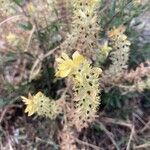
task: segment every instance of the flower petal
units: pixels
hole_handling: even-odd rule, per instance
[[[82,63],[85,59],[83,55],[79,54],[79,52],[77,50],[72,56],[74,65],[78,65]]]
[[[21,96],[22,100],[25,104],[29,101],[29,99],[23,96]]]
[[[66,60],[69,59],[70,59],[68,55],[67,54],[63,52],[61,56],[62,56],[62,58]]]
[[[69,70],[62,70],[57,72],[56,75],[58,77],[62,77],[63,78],[67,76],[68,76],[71,71],[71,69],[67,69]]]

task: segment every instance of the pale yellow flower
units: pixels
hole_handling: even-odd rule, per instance
[[[11,43],[15,42],[17,38],[16,35],[10,32],[6,37],[7,41],[10,43]]]
[[[37,112],[38,106],[39,105],[38,102],[39,100],[38,99],[44,95],[40,92],[39,92],[34,96],[32,96],[29,92],[28,98],[27,98],[23,96],[20,97],[24,100],[22,100],[25,104],[26,106],[25,113],[28,113],[28,116],[30,116]]]
[[[29,4],[28,2],[27,9],[29,13],[33,13],[37,10],[36,9],[32,2],[30,2]]]
[[[29,116],[33,115],[36,111],[35,107],[34,106],[34,98],[29,92],[28,98],[27,98],[23,96],[20,97],[24,100],[22,100],[25,104],[26,106],[25,113],[28,113],[28,117]]]
[[[56,60],[58,63],[58,71],[56,72],[56,76],[58,77],[62,77],[62,78],[67,76],[72,73],[73,70],[82,64],[85,60],[85,59],[82,55],[81,56],[77,50],[72,56],[72,59],[70,58],[69,57],[66,53],[62,53],[62,54],[61,58],[57,58]]]
[[[135,5],[139,5],[142,4],[142,0],[133,0],[133,2]]]
[[[42,116],[48,117],[52,119],[56,118],[57,115],[61,112],[61,108],[58,106],[60,106],[58,102],[52,100],[45,96],[42,92],[39,92],[33,96],[30,93],[28,97],[29,98],[27,98],[23,96],[20,97],[24,100],[22,100],[25,104],[26,106],[25,113],[28,113],[28,116],[30,116],[36,113],[37,115]]]
[[[113,28],[112,30],[108,32],[108,35],[111,39],[111,37],[115,37],[122,33],[124,33],[124,32],[126,28],[125,27],[121,25],[122,26],[116,27],[118,28]]]
[[[124,33],[126,29],[126,27],[121,25],[119,27],[115,28],[114,28],[110,31],[108,32],[108,36],[111,40],[116,41],[120,40],[118,41],[122,40],[121,41],[126,43],[126,45],[131,45],[130,41],[127,40],[127,37]]]
[[[89,2],[90,6],[94,6],[101,0],[89,0]]]
[[[104,45],[102,45],[101,49],[100,47],[101,52],[103,55],[108,56],[109,52],[113,49],[112,48],[108,46],[108,42],[105,42]]]

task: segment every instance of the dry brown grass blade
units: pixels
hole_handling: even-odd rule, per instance
[[[94,149],[95,150],[103,150],[103,149],[97,146],[83,141],[76,138],[77,139],[75,139],[77,143],[88,146]]]
[[[149,119],[148,124],[147,122],[143,128],[142,128],[141,132],[142,134],[145,130],[150,129],[150,121]]]
[[[111,141],[115,147],[116,150],[120,150],[120,149],[117,144],[114,138],[113,139],[113,134],[107,130],[107,129],[103,123],[101,122],[97,122],[101,127],[102,129]]]
[[[135,129],[134,124],[131,129],[131,132],[128,143],[127,144],[126,150],[130,150],[131,141],[132,141],[135,131]]]
[[[134,117],[138,119],[145,127],[146,123],[140,116],[135,113],[133,113]]]
[[[35,26],[33,24],[33,27],[31,31],[30,32],[29,37],[27,41],[27,45],[24,51],[26,51],[24,52],[28,51],[29,46],[32,39],[33,34],[35,30]]]
[[[10,143],[12,143],[10,138],[9,137],[8,142],[9,150],[14,150],[12,144]]]
[[[26,17],[22,15],[15,15],[17,16],[12,16],[8,18],[1,22],[0,21],[0,26],[9,21],[15,21],[21,18],[22,17]]]
[[[29,81],[30,81],[36,77],[39,73],[41,69],[42,65],[42,61],[46,58],[51,55],[57,50],[59,49],[59,46],[51,50],[45,54],[41,53],[43,54],[39,54],[41,55],[37,58],[32,67],[30,73]]]
[[[117,124],[118,125],[127,127],[131,129],[132,128],[132,124],[129,123],[121,120],[110,118],[106,117],[102,117],[104,118],[101,118],[102,121],[106,123],[110,123]]]
[[[150,148],[150,142],[146,142],[148,143],[145,143],[141,145],[136,146],[135,145],[134,150],[143,150],[147,148]]]
[[[104,122],[107,123],[111,123],[123,126],[128,127],[131,131],[131,132],[128,143],[127,144],[126,150],[130,150],[130,145],[133,138],[135,132],[135,128],[134,125],[130,124],[120,120],[116,120],[111,118],[106,118],[104,119],[103,117]]]

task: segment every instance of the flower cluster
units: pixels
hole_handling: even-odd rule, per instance
[[[78,1],[74,0],[72,1],[74,10],[73,13],[71,29],[71,33],[68,36],[68,37],[62,46],[62,50],[66,49],[69,53],[70,51],[72,52],[76,51],[76,50],[83,54],[89,58],[93,59],[94,57],[95,51],[93,50],[98,48],[98,43],[97,39],[100,28],[97,22],[98,21],[96,13],[96,5],[98,2],[98,0],[93,1],[89,0],[82,0]]]
[[[96,62],[95,62],[99,67],[99,64],[103,64],[106,60],[108,56],[112,49],[109,45],[108,43],[109,42],[105,40],[101,42],[99,47],[100,48],[96,50]]]
[[[27,115],[30,116],[36,113],[40,116],[44,116],[49,118],[51,119],[55,119],[60,112],[61,114],[61,108],[58,102],[53,100],[51,100],[42,93],[40,92],[37,93],[37,94],[33,96],[30,93],[28,97],[29,98],[27,98],[23,96],[21,96],[22,99],[26,106],[25,112],[29,114]]]
[[[123,33],[125,32],[125,28],[124,26],[120,26],[117,28],[115,28],[108,32],[108,36],[110,41],[110,44],[113,50],[113,52],[112,50],[110,54],[110,58],[112,62],[112,63],[109,68],[109,69],[106,73],[112,77],[113,75],[116,79],[116,77],[120,76],[120,75],[123,71],[124,68],[125,70],[127,66],[126,64],[128,60],[129,53],[130,47],[129,49],[130,43],[130,41],[128,41],[127,36]]]
[[[93,68],[88,64],[84,64],[84,67],[75,74],[74,78],[78,80],[74,86],[74,106],[75,108],[72,115],[72,121],[78,130],[82,129],[83,127],[87,127],[88,123],[91,123],[95,118],[97,111],[98,107],[100,104],[100,98],[99,94],[100,94],[99,80],[99,76],[101,73],[102,72],[100,68],[94,67]]]
[[[74,85],[73,89],[74,97],[73,102],[74,100],[73,108],[69,114],[68,118],[71,120],[72,124],[75,125],[78,130],[79,130],[88,125],[88,123],[92,122],[95,117],[100,101],[99,92],[100,94],[99,85],[99,75],[100,75],[102,71],[101,69],[96,67],[92,67],[89,61],[88,61],[81,55],[77,52],[76,51],[73,55],[73,59],[70,59],[67,55],[63,53],[61,58],[57,58],[58,66],[58,71],[56,72],[56,76],[61,77],[66,77],[66,76],[70,77],[73,81]]]

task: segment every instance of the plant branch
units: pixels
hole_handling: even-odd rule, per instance
[[[126,150],[130,150],[131,148],[130,149],[131,142],[133,138],[135,132],[135,128],[133,124],[131,131],[130,138],[129,136],[129,141],[128,141]]]
[[[94,149],[95,150],[103,150],[103,149],[97,146],[83,141],[78,139],[77,137],[76,139],[75,139],[77,143],[88,146]]]
[[[107,130],[105,126],[102,122],[97,122],[101,127],[101,128],[106,134],[113,144],[115,146],[116,150],[120,150],[120,149],[117,144],[112,135],[112,133]]]

